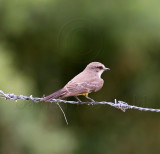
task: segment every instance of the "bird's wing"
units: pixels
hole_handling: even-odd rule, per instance
[[[88,87],[88,86],[85,85],[85,83],[76,83],[72,82],[72,83],[65,86],[64,89],[68,92],[63,96],[61,97],[65,97],[74,96],[85,93],[89,93],[90,91]]]
[[[102,88],[103,84],[102,82],[102,84],[99,82],[93,81],[89,81],[91,82],[78,82],[80,83],[75,82],[71,82],[67,84],[64,88],[67,92],[64,96],[65,97],[73,96],[85,93],[89,93],[95,91],[97,91]]]
[[[74,83],[75,82],[72,83],[67,85],[66,87],[69,92],[73,92],[77,91],[77,92],[82,93],[85,92],[83,93],[90,92],[92,88],[93,89],[94,89],[93,85],[86,83],[88,82]]]

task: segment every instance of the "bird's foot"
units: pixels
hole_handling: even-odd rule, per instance
[[[94,105],[94,103],[95,101],[91,98],[87,96],[85,97],[91,101],[90,104],[93,105]]]

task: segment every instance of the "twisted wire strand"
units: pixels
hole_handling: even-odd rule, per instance
[[[112,102],[108,102],[104,101],[100,102],[92,102],[92,106],[93,105],[101,104],[105,105],[106,104],[121,110],[124,112],[128,109],[133,109],[143,111],[160,112],[160,109],[147,108],[135,106],[134,105],[130,105],[123,101],[117,101],[117,99],[115,99],[114,103]],[[5,94],[1,89],[0,92],[0,97],[11,100],[15,100],[16,101],[20,99],[23,100],[30,100],[36,103],[40,102],[40,99],[42,98],[36,97],[31,96],[33,95],[27,96],[19,95],[15,95],[12,93]],[[51,103],[61,103],[78,104],[90,104],[91,102],[80,102],[82,103],[75,101],[70,101],[59,99],[54,99],[49,102]]]

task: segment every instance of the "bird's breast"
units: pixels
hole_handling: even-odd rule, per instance
[[[95,88],[94,89],[95,92],[100,90],[103,86],[104,82],[103,79],[99,78],[95,80],[92,84]]]

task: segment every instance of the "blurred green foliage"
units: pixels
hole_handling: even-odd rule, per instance
[[[89,95],[97,101],[112,101],[116,98],[135,105],[156,108],[160,108],[159,102],[160,98],[159,92],[160,88],[160,73],[159,69],[160,63],[160,16],[159,1],[139,1],[141,0],[129,1],[125,0],[119,1],[92,1],[88,0],[84,1],[45,0],[0,0],[0,86],[3,91],[18,94],[40,96],[49,94],[62,87],[74,76],[84,69],[87,64],[93,61],[98,61],[103,63],[112,70],[104,73],[103,77],[105,84],[102,90],[96,93]],[[59,109],[55,104],[51,104],[41,103],[35,104],[31,102],[20,101],[16,102],[0,99],[0,153],[12,153],[20,154],[24,153],[43,154],[64,153],[69,154],[76,153],[81,154],[96,153],[100,153],[104,154],[109,153],[159,153],[160,149],[159,145],[160,139],[159,129],[160,130],[159,114],[146,112],[134,111],[128,111],[125,113],[107,106],[98,105],[94,106],[62,104],[69,121],[69,126],[66,126],[62,114]]]

